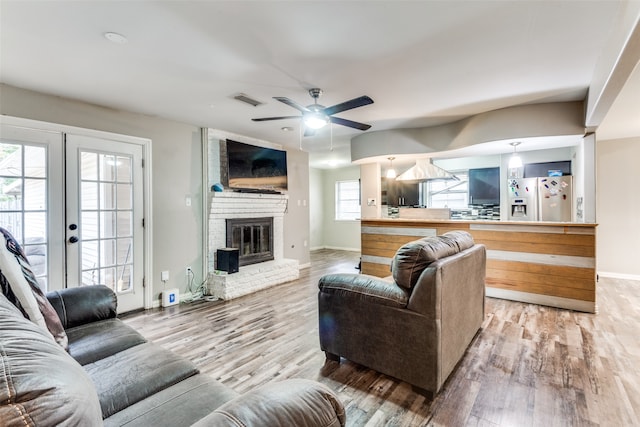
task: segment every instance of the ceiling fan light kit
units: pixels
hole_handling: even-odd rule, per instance
[[[305,126],[311,129],[315,130],[320,129],[330,123],[328,116],[318,112],[309,113],[303,114],[303,119]]]
[[[296,109],[302,113],[302,116],[286,116],[257,118],[251,119],[254,121],[265,121],[301,118],[307,130],[303,135],[310,136],[314,135],[316,130],[320,129],[329,124],[332,123],[360,130],[367,130],[372,126],[367,124],[353,121],[333,116],[335,114],[352,109],[372,104],[373,100],[367,96],[363,96],[341,103],[328,107],[316,103],[323,91],[318,88],[313,88],[309,90],[309,94],[314,100],[314,104],[305,107],[286,97],[275,97],[273,98]]]

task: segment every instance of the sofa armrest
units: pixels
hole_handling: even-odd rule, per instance
[[[47,298],[58,314],[62,324],[65,329],[97,321],[116,317],[117,311],[117,296],[111,289],[103,285],[97,285],[72,288],[49,292]]]
[[[345,425],[346,416],[344,407],[335,394],[327,387],[315,381],[303,379],[291,379],[280,382],[270,383],[240,396],[224,404],[207,416],[196,423],[194,427],[214,426],[219,427],[289,427],[294,426],[321,427],[340,427]]]
[[[368,275],[343,273],[341,274],[331,274],[321,277],[319,284],[320,293],[339,295],[343,298],[349,298],[381,305],[402,308],[406,307],[409,298],[408,291],[398,286],[395,282]]]

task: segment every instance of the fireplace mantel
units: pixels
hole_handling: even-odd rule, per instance
[[[232,215],[239,218],[249,216],[253,216],[257,213],[272,213],[275,215],[283,216],[286,210],[288,201],[288,195],[280,194],[246,193],[240,192],[223,191],[225,192],[211,192],[211,216],[222,215],[228,218],[226,215]]]

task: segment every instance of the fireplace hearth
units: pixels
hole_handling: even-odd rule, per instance
[[[239,266],[244,266],[269,261],[274,259],[273,246],[273,217],[265,217],[263,218],[240,218],[226,219],[226,246],[239,249]]]

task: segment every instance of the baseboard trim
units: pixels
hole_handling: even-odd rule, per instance
[[[541,305],[590,313],[597,313],[597,306],[595,302],[586,301],[531,293],[518,291],[508,290],[498,288],[486,287],[486,296],[491,297]]]
[[[361,249],[359,248],[340,247],[333,246],[324,246],[324,249],[339,250],[354,252],[361,252]]]
[[[598,272],[599,277],[605,277],[609,278],[627,280],[640,281],[640,275],[626,274],[611,272]]]

